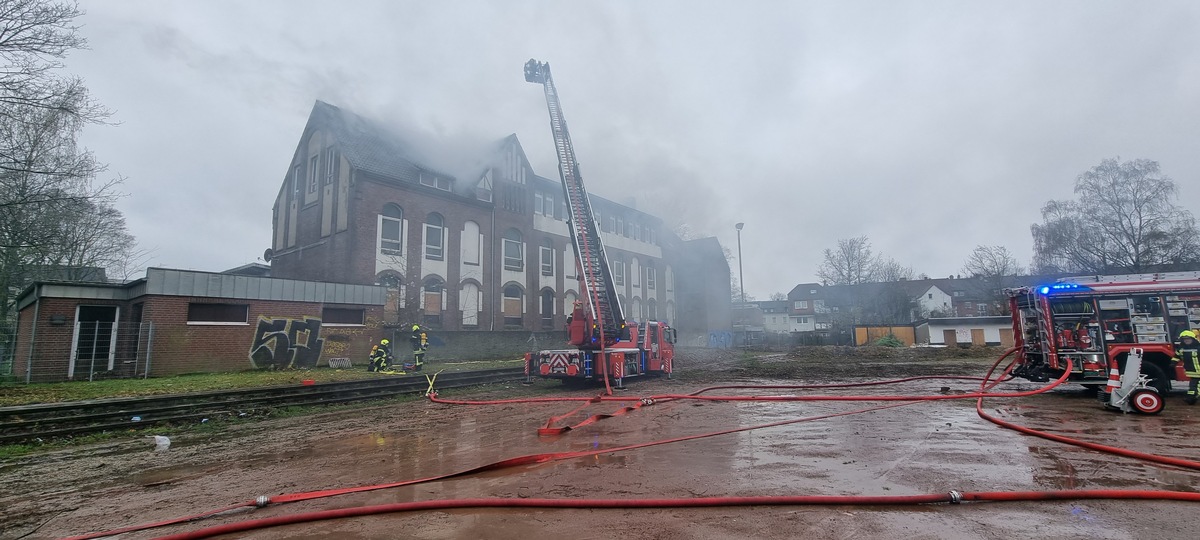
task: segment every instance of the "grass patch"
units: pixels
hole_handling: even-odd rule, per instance
[[[365,365],[360,368],[346,369],[332,369],[324,367],[308,370],[260,370],[220,373],[202,373],[146,379],[115,379],[45,383],[0,382],[0,406],[8,406],[121,397],[135,397],[299,384],[308,378],[317,382],[339,382],[392,376],[367,372]],[[423,372],[456,372],[519,367],[523,365],[523,359],[505,360],[439,362],[426,362]]]

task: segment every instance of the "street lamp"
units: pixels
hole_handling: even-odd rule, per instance
[[[740,234],[742,229],[743,229],[744,223],[740,222],[735,225],[737,231],[738,247],[739,277],[739,285],[741,302],[744,306],[745,302],[744,279],[742,269],[742,258]]]

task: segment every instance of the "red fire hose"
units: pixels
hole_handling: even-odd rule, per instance
[[[806,505],[886,505],[890,506],[941,503],[1042,501],[1053,500],[1113,499],[1162,500],[1200,502],[1200,493],[1168,491],[1098,490],[1061,490],[1055,491],[1007,492],[956,492],[902,496],[773,496],[751,497],[708,497],[676,499],[537,499],[486,498],[408,502],[309,512],[245,521],[160,537],[159,540],[190,540],[290,524],[409,511],[473,508],[623,509],[733,507],[738,506]]]
[[[1012,367],[1011,363],[995,380],[992,375],[1001,362],[1016,350],[1011,348],[995,362],[984,377],[924,376],[887,381],[818,385],[775,385],[763,386],[733,385],[709,387],[689,394],[668,394],[643,398],[600,396],[585,398],[541,398],[483,401],[442,400],[432,393],[429,398],[436,403],[457,404],[543,403],[565,401],[585,402],[571,412],[550,419],[539,431],[554,430],[559,433],[605,418],[634,411],[643,406],[673,400],[754,401],[894,401],[899,402],[861,409],[598,450],[524,455],[453,473],[418,480],[266,497],[188,517],[74,537],[69,540],[81,540],[191,521],[236,509],[313,499],[402,486],[462,476],[482,471],[611,453],[738,432],[906,406],[926,401],[975,398],[979,416],[1000,426],[1063,443],[1178,467],[1200,469],[1200,462],[1121,449],[1046,433],[996,419],[982,412],[982,400],[986,397],[1022,397],[1043,393],[1063,383],[1070,373],[1069,365],[1060,378],[1041,388],[1025,392],[993,393],[988,391],[1001,382]],[[412,502],[303,513],[234,523],[168,536],[163,538],[200,538],[292,523],[415,510],[494,507],[583,508],[654,508],[764,505],[875,505],[921,504],[972,501],[1018,501],[1084,499],[1130,499],[1200,501],[1199,493],[1149,490],[1094,490],[1090,491],[999,492],[959,493],[900,496],[789,496],[622,500],[600,499],[569,500],[547,499],[470,499]],[[699,395],[717,389],[795,389],[838,388],[892,384],[920,379],[967,379],[980,381],[979,392],[958,395],[869,396],[705,396]],[[610,414],[595,415],[573,427],[551,428],[550,424],[575,413],[592,403],[639,401]]]

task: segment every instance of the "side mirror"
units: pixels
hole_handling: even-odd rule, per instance
[[[668,343],[674,344],[676,341],[676,330],[673,328],[668,328],[665,336]]]

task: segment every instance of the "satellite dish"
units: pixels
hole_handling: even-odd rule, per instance
[[[265,262],[271,262],[274,254],[273,249],[267,248],[264,252],[262,258]]]

